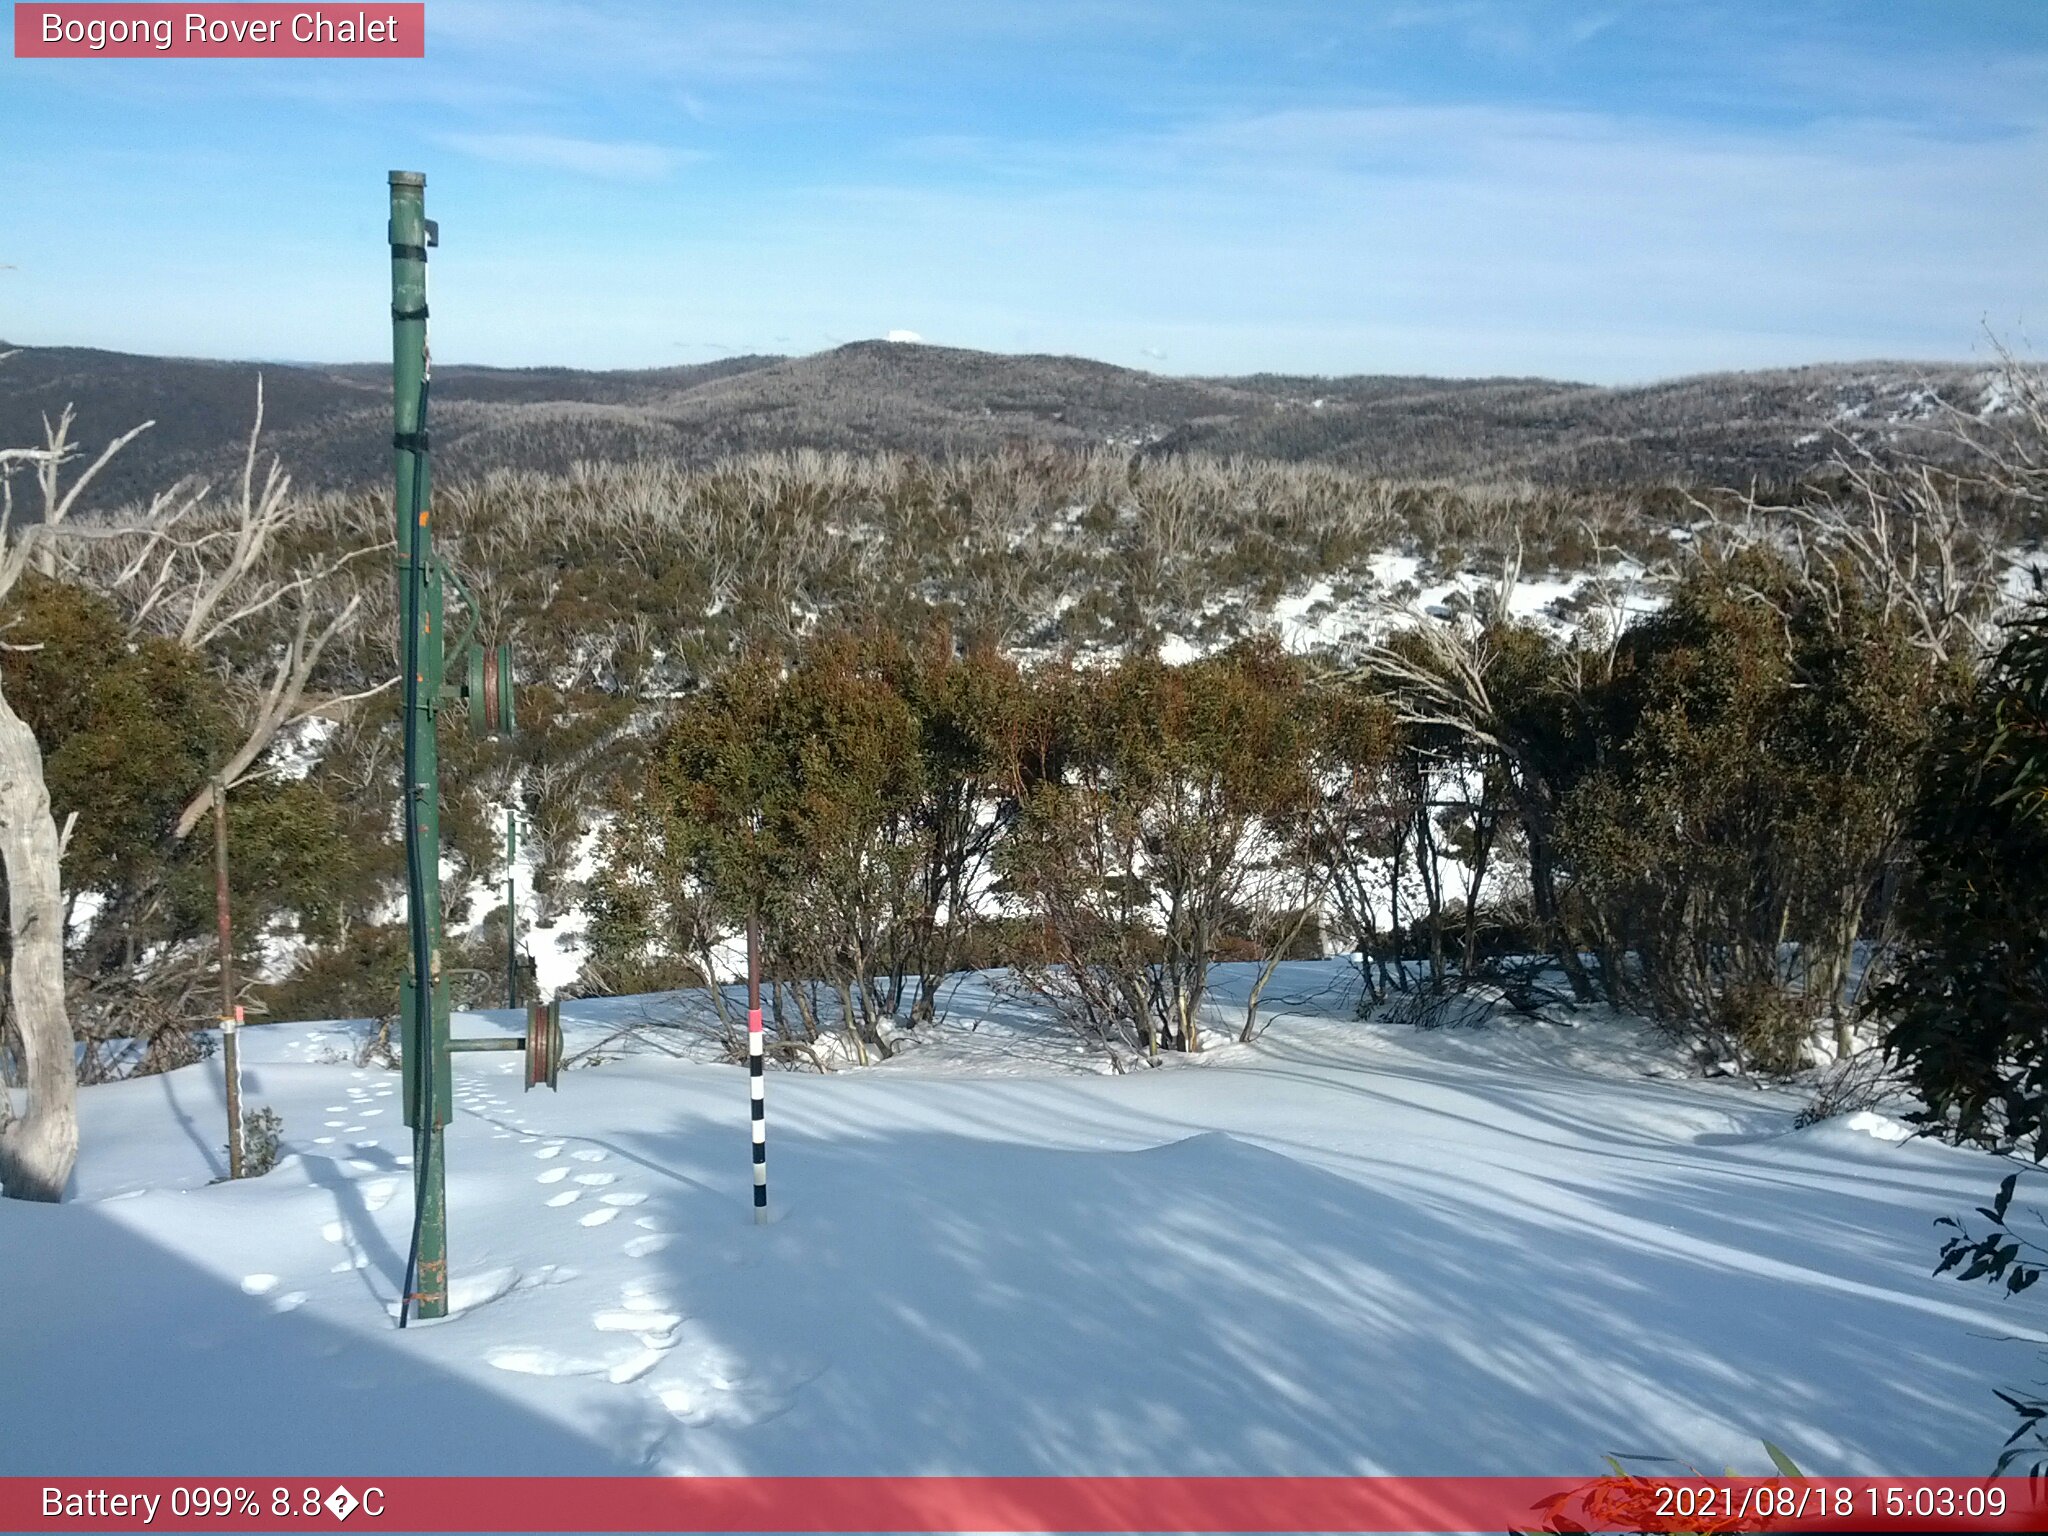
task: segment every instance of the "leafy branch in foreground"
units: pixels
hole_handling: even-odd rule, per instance
[[[1943,1245],[1936,1275],[1959,1269],[1957,1280],[2003,1286],[2008,1297],[2026,1290],[2039,1280],[2048,1261],[2048,1248],[2015,1231],[2011,1224],[2011,1204],[2018,1177],[2016,1172],[2002,1180],[1991,1205],[1976,1208],[1991,1226],[1983,1236],[1975,1238],[1957,1217],[1938,1217],[1935,1225],[1955,1230]],[[1994,1389],[1994,1393],[2019,1419],[1994,1467],[1994,1475],[2003,1475],[2015,1460],[2032,1455],[2036,1473],[2048,1457],[2048,1433],[2044,1433],[2044,1421],[2048,1421],[2048,1399]]]

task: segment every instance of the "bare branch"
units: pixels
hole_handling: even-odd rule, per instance
[[[114,457],[132,440],[156,424],[152,420],[142,423],[109,442],[91,464],[59,499],[57,495],[57,473],[59,466],[67,456],[62,438],[52,436],[41,472],[45,493],[45,527],[54,528],[67,517],[83,492]],[[72,407],[67,406],[61,418],[60,432],[67,432],[73,415]]]

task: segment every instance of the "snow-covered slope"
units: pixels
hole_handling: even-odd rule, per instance
[[[252,1032],[244,1091],[283,1113],[289,1156],[265,1178],[221,1185],[219,1064],[84,1091],[79,1199],[58,1208],[1,1203],[0,1474],[715,1471],[724,1473],[1577,1473],[1611,1450],[1755,1469],[1766,1435],[1815,1473],[1954,1474],[1985,1470],[2006,1427],[1987,1386],[2024,1377],[2032,1359],[1990,1336],[2025,1330],[2033,1310],[1930,1276],[1934,1217],[1977,1203],[2000,1172],[1988,1158],[1890,1138],[1882,1117],[1792,1131],[1790,1096],[1686,1079],[1627,1021],[1433,1031],[1349,1022],[1336,964],[1290,967],[1274,990],[1312,1002],[1250,1045],[1123,1076],[1059,1069],[1063,1044],[1020,1055],[1023,1022],[991,1023],[986,1053],[926,1046],[872,1071],[770,1078],[771,1225],[749,1223],[745,1075],[648,1052],[565,1073],[560,1093],[521,1095],[517,1056],[459,1057],[460,1116],[448,1139],[454,1318],[397,1332],[391,1314],[407,1245],[411,1176],[396,1073],[354,1065],[346,1029],[293,1025]]]

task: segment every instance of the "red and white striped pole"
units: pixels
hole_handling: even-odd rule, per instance
[[[765,1113],[764,1034],[760,990],[759,934],[757,915],[750,915],[747,927],[748,1001],[748,1044],[753,1182],[753,1207],[755,1224],[767,1222],[767,1181],[765,1155]]]

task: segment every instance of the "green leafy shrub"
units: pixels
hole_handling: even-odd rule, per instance
[[[274,1170],[281,1152],[282,1117],[268,1106],[260,1106],[243,1114],[243,1177],[257,1177]]]
[[[1875,1006],[1889,1023],[1886,1046],[1927,1105],[1916,1119],[1947,1136],[2000,1148],[2029,1147],[2039,1161],[2048,1151],[2048,885],[2048,602],[2038,601],[2014,622],[1982,684],[1943,720],[1925,770],[1912,829],[1916,866],[1903,908],[1906,952],[1875,992]]]

